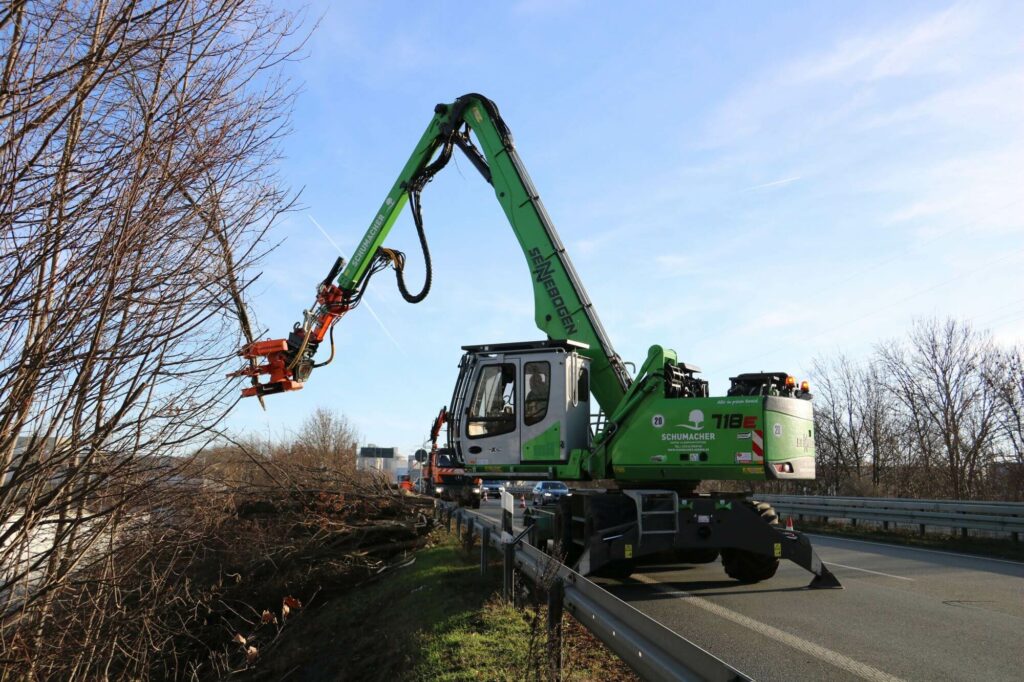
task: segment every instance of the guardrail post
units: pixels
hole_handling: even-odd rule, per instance
[[[502,546],[503,552],[503,599],[507,601],[511,600],[513,595],[514,548],[513,543],[507,543]]]
[[[969,537],[968,529],[965,527],[960,529],[961,531],[961,538],[965,540]]]
[[[480,572],[482,576],[486,575],[488,550],[490,541],[490,527],[485,525],[481,529],[480,560]]]
[[[463,521],[461,513],[454,513],[456,521],[455,528],[456,537],[461,539],[462,533],[462,523]]]
[[[1019,533],[1015,531],[1016,532],[1011,532],[1011,537],[1012,541],[1015,545],[1019,543]]]
[[[452,513],[450,508],[446,508],[444,515],[447,533],[451,533],[452,529]]]
[[[926,524],[921,523],[923,524],[919,524],[919,532],[920,536],[924,536],[926,532]]]
[[[474,518],[471,516],[466,519],[465,532],[462,541],[466,551],[470,551],[472,547],[474,538]]]
[[[564,585],[561,578],[556,578],[548,589],[547,600],[547,633],[548,637],[547,650],[549,679],[555,682],[561,681],[562,657],[562,621],[564,598]]]
[[[884,521],[883,520],[882,525],[883,530],[887,531],[889,528],[889,523],[888,521]]]

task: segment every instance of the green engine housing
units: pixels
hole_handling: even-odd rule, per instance
[[[667,398],[652,392],[636,408],[608,442],[605,455],[611,464],[613,477],[619,481],[650,482],[717,480],[813,479],[815,475],[815,454],[811,401],[793,397],[753,395],[747,396],[692,398]]]
[[[757,481],[771,479],[813,480],[815,473],[814,425],[810,393],[796,389],[792,378],[783,372],[744,374],[732,378],[728,396],[708,397],[707,382],[697,378],[698,368],[679,362],[674,351],[655,345],[620,401],[592,433],[589,404],[589,362],[577,342],[546,341],[466,346],[450,409],[449,444],[470,472],[508,478],[614,481],[631,488],[672,485],[683,490],[702,480]],[[526,418],[530,395],[515,387],[534,384],[538,371],[545,377],[530,390],[543,392],[544,407],[532,421]]]

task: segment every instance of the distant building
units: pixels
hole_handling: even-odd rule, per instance
[[[372,445],[361,448],[356,459],[356,469],[362,471],[379,471],[385,474],[390,482],[396,482],[399,475],[403,475],[408,473],[409,458],[399,453],[397,448],[381,448]]]

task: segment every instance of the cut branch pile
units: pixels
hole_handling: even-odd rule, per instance
[[[194,570],[193,579],[209,586],[202,598],[204,606],[190,635],[209,654],[208,672],[219,675],[257,665],[260,658],[271,655],[281,633],[297,608],[315,606],[328,598],[356,588],[413,562],[412,552],[426,544],[432,525],[429,499],[405,495],[370,477],[356,476],[330,490],[295,487],[288,489],[251,488],[230,494],[233,510],[219,529],[208,556]]]

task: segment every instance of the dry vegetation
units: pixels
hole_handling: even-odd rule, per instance
[[[301,43],[292,14],[253,0],[103,0],[87,3],[13,1],[0,6],[0,521],[0,666],[7,677],[37,679],[183,677],[232,668],[240,663],[233,655],[208,656],[233,616],[223,611],[228,596],[249,583],[230,584],[227,566],[251,568],[254,555],[284,577],[291,559],[313,551],[360,546],[362,540],[342,539],[365,504],[383,518],[402,516],[404,503],[335,466],[335,479],[312,491],[333,463],[248,461],[260,474],[275,473],[275,493],[263,487],[260,498],[279,512],[274,525],[242,510],[260,479],[215,485],[185,456],[213,440],[218,422],[234,403],[237,387],[223,380],[249,325],[241,302],[262,252],[265,232],[293,200],[274,173],[278,137],[285,132],[293,93],[279,70]],[[255,607],[280,614],[280,602]]]
[[[174,480],[149,481],[145,497],[120,510],[118,522],[107,524],[98,533],[84,520],[79,534],[100,539],[88,548],[75,545],[80,559],[45,601],[31,601],[32,592],[53,584],[49,574],[40,573],[21,582],[30,589],[8,597],[9,612],[3,628],[3,666],[9,676],[45,679],[214,679],[260,666],[268,657],[272,659],[297,610],[369,582],[409,563],[412,552],[426,544],[432,524],[430,502],[404,495],[372,473],[355,471],[354,435],[343,420],[319,410],[290,443],[221,445],[173,464]],[[49,541],[40,548],[44,554],[54,552]],[[38,603],[49,607],[43,618]]]

